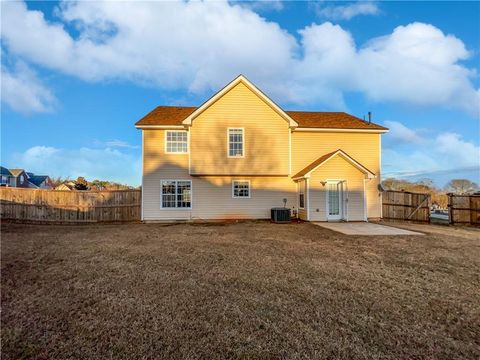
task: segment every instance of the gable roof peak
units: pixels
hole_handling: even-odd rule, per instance
[[[251,82],[242,74],[240,74],[234,79],[221,89],[194,111],[184,120],[183,120],[182,124],[187,126],[191,126],[193,118],[194,119],[214,103],[220,98],[234,87],[241,82],[245,85],[276,112],[288,122],[290,127],[297,127],[298,123],[294,120],[282,109],[266,95],[256,86]]]
[[[293,180],[309,177],[311,173],[321,166],[329,160],[338,155],[342,157],[352,165],[365,174],[369,178],[374,178],[376,175],[341,149],[336,150],[325,154],[314,161],[292,177]]]

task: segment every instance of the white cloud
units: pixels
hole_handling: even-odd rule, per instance
[[[140,147],[139,145],[133,145],[125,141],[117,139],[112,139],[114,140],[101,141],[97,140],[93,143],[98,146],[112,148],[121,148],[132,149],[136,149]]]
[[[229,3],[233,5],[237,4],[244,7],[251,9],[258,12],[269,11],[280,11],[284,9],[284,5],[282,1],[280,0],[261,0],[257,1],[230,1]]]
[[[300,42],[276,23],[265,20],[248,7],[222,2],[64,2],[57,12],[60,20],[56,23],[47,22],[41,12],[28,10],[22,2],[2,3],[2,40],[12,53],[38,65],[89,81],[123,79],[168,90],[186,89],[192,93],[201,95],[220,88],[237,75],[243,73],[275,99],[285,104],[315,105],[325,109],[345,109],[344,96],[345,92],[360,92],[376,101],[398,102],[423,106],[458,108],[478,117],[480,94],[471,82],[476,72],[459,63],[470,56],[463,42],[452,35],[447,35],[432,25],[417,23],[397,27],[392,33],[372,40],[362,47],[358,47],[351,34],[339,26],[330,23],[314,24],[299,30]],[[75,25],[80,35],[74,38],[65,29],[64,24]]]
[[[389,128],[389,132],[383,137],[386,137],[388,141],[392,142],[409,143],[422,143],[424,140],[420,137],[416,131],[407,127],[401,123],[396,121],[385,121],[385,125]]]
[[[458,172],[468,172],[474,175],[473,180],[478,181],[480,177],[480,146],[470,141],[463,139],[461,135],[454,133],[441,133],[432,137],[423,137],[416,131],[407,127],[401,123],[389,121],[387,125],[390,126],[391,132],[384,137],[384,145],[382,153],[382,157],[384,176],[409,177],[427,175],[449,174],[454,178]],[[416,142],[415,146],[411,145]]]
[[[116,149],[109,148],[95,149],[85,147],[78,149],[64,149],[46,146],[34,146],[21,153],[13,154],[10,162],[16,166],[38,174],[46,174],[52,176],[57,176],[73,178],[82,176],[90,180],[96,179],[109,180],[132,185],[139,185],[141,176],[141,162],[140,155],[135,152],[123,152]]]
[[[1,101],[9,105],[14,110],[23,114],[42,113],[53,111],[56,99],[52,92],[41,82],[33,70],[31,70],[24,62],[17,62],[12,71],[2,64],[0,77],[1,87]]]
[[[380,9],[376,3],[370,2],[359,1],[352,4],[347,5],[322,7],[320,4],[317,9],[317,15],[328,18],[334,20],[349,20],[356,16],[363,15],[376,15],[380,13]]]
[[[438,29],[431,25],[416,23],[398,27],[389,35],[373,39],[362,48],[357,49],[351,35],[339,26],[328,23],[320,25],[315,24],[300,31],[303,39],[304,58],[298,67],[305,77],[321,84],[326,91],[343,99],[344,91],[359,91],[376,101],[388,101],[427,106],[441,106],[461,109],[478,118],[480,97],[471,80],[476,72],[459,65],[458,61],[468,58],[469,54],[460,40],[450,35],[445,35]]]

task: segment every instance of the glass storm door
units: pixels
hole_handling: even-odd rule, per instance
[[[336,220],[341,220],[343,217],[343,189],[341,181],[327,181],[327,221]]]

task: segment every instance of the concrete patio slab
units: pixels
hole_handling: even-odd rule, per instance
[[[360,222],[314,222],[314,224],[325,228],[345,234],[350,235],[424,235],[423,233],[411,231],[403,229],[382,225],[374,223]]]

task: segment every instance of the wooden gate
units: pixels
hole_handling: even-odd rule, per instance
[[[450,224],[461,224],[480,225],[480,195],[460,195],[448,194],[449,220]]]
[[[421,222],[430,222],[430,194],[424,193],[416,193],[404,191],[386,191],[382,193],[382,203],[383,219]]]
[[[122,222],[139,221],[141,209],[141,190],[84,191],[67,191],[15,188],[1,187],[0,192],[1,219],[6,219],[25,222],[66,223]]]

